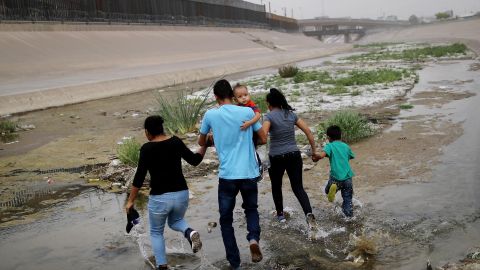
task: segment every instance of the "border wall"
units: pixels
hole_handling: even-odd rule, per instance
[[[0,21],[27,21],[36,22],[43,21],[101,23],[124,23],[128,24],[133,23],[172,25],[213,26],[220,27],[245,27],[268,28],[285,31],[298,31],[298,25],[294,19],[266,13],[264,5],[260,5],[240,0],[117,0],[0,0]]]

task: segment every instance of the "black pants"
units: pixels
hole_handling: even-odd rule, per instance
[[[308,196],[303,187],[302,173],[303,166],[303,162],[299,151],[292,152],[275,156],[270,156],[270,162],[269,175],[271,180],[272,190],[272,194],[277,213],[283,212],[282,180],[285,170],[289,178],[292,190],[300,203],[305,214],[313,212],[312,210]]]

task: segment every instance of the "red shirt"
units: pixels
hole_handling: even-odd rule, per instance
[[[249,107],[256,113],[261,113],[261,112],[254,102],[251,100],[249,101],[245,104],[240,104],[240,103],[237,105],[245,107]]]

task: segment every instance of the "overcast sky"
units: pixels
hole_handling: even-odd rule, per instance
[[[287,7],[287,16],[291,17],[292,8],[294,17],[298,19],[306,19],[324,15],[331,17],[373,18],[375,19],[382,16],[395,15],[400,19],[407,19],[410,15],[414,14],[418,16],[432,16],[436,13],[448,10],[453,10],[456,15],[461,15],[480,11],[480,0],[273,0],[269,1],[263,0],[246,0],[249,2],[260,4],[262,3],[266,5],[266,10],[268,11],[269,2],[273,13],[284,15],[284,7]]]

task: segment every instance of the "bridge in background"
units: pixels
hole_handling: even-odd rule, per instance
[[[411,24],[407,21],[396,21],[384,20],[362,19],[337,18],[319,18],[315,19],[298,20],[299,29],[307,36],[315,36],[321,39],[325,36],[336,35],[344,35],[346,44],[352,41],[352,35],[356,35],[358,39],[365,35],[367,30],[382,28],[393,28],[406,27]]]

